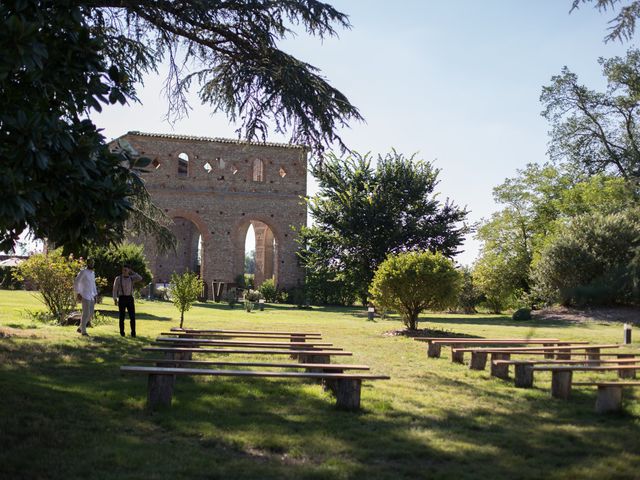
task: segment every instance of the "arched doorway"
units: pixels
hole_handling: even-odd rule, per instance
[[[278,276],[279,254],[278,247],[279,243],[277,235],[269,225],[259,220],[248,220],[239,225],[235,237],[235,245],[236,255],[235,270],[237,276],[249,273],[251,262],[247,260],[253,260],[253,284],[256,289],[267,279],[273,279],[275,284],[278,285]],[[248,259],[247,256],[253,249],[252,259]]]
[[[177,241],[176,251],[164,255],[157,258],[155,272],[158,283],[170,282],[171,275],[175,272],[180,274],[189,271],[196,273],[202,278],[203,274],[203,243],[202,236],[196,224],[184,217],[173,217],[173,223],[170,228],[176,237]]]

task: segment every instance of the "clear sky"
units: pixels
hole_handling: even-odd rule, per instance
[[[384,153],[393,148],[405,154],[417,153],[441,169],[439,191],[442,199],[448,197],[471,211],[470,220],[478,221],[499,208],[492,200],[492,188],[530,162],[544,162],[546,158],[548,124],[540,115],[539,96],[543,85],[566,64],[586,84],[599,89],[603,84],[597,58],[623,54],[633,44],[603,43],[610,16],[587,5],[569,15],[571,0],[397,0],[335,0],[328,2],[351,17],[352,29],[340,31],[340,37],[322,40],[302,34],[281,44],[285,50],[314,65],[359,108],[366,121],[343,131],[342,136],[350,148],[361,152]],[[109,140],[131,130],[234,138],[236,130],[221,113],[212,117],[210,108],[199,104],[194,95],[190,116],[172,125],[163,120],[167,108],[162,93],[162,76],[148,78],[138,92],[143,104],[124,107],[110,107],[94,119]],[[457,260],[464,264],[472,263],[478,252],[478,242],[469,238]],[[268,140],[287,141],[282,137],[273,135]]]

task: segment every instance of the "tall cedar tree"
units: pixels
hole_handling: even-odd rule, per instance
[[[292,27],[321,38],[336,35],[335,27],[349,28],[348,18],[329,5],[315,0],[195,1],[136,1],[9,0],[0,2],[0,157],[2,201],[0,205],[0,250],[12,248],[20,234],[27,228],[59,245],[75,248],[82,243],[106,243],[122,239],[125,223],[135,212],[139,231],[150,230],[164,219],[154,207],[126,152],[111,153],[90,115],[108,105],[137,101],[136,89],[147,73],[156,73],[161,63],[170,66],[165,85],[169,116],[175,120],[189,110],[185,95],[192,85],[198,85],[200,100],[239,124],[239,137],[265,139],[270,124],[279,132],[290,132],[292,141],[306,143],[319,152],[328,144],[344,145],[336,131],[349,121],[362,119],[357,109],[312,66],[278,49],[277,42],[292,35]]]
[[[368,287],[379,264],[391,253],[415,250],[438,251],[448,257],[454,256],[470,228],[465,222],[468,212],[449,201],[440,202],[434,192],[439,172],[430,163],[392,151],[383,157],[379,155],[374,168],[371,156],[354,153],[341,158],[331,154],[311,169],[319,185],[319,193],[307,201],[315,224],[301,229],[299,240],[302,248],[299,254],[303,266],[311,278],[328,279],[350,287],[361,301],[366,302]]]

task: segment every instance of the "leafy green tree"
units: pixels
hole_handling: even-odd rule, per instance
[[[467,267],[460,268],[461,280],[457,304],[457,307],[461,308],[465,314],[471,314],[476,313],[476,307],[482,300],[482,294],[479,290],[476,279],[474,281],[472,269]]]
[[[183,328],[184,313],[189,310],[201,294],[204,287],[203,281],[193,272],[186,272],[182,274],[173,273],[171,279],[169,288],[170,298],[180,313],[180,328]]]
[[[434,253],[429,251],[414,251],[389,255],[380,265],[376,271],[370,289],[371,296],[375,304],[383,309],[394,310],[400,313],[404,322],[408,329],[413,330],[417,329],[418,315],[426,309],[442,309],[456,305],[461,278],[452,261],[439,252]]]
[[[531,265],[533,258],[540,250],[545,241],[574,216],[589,213],[609,214],[633,208],[638,205],[627,181],[621,178],[603,174],[589,176],[569,166],[562,166],[529,164],[525,169],[519,170],[517,176],[506,180],[494,190],[494,199],[504,207],[495,213],[478,228],[477,237],[482,243],[480,255],[474,268],[474,277],[490,309],[500,312],[513,304],[515,299],[523,293],[527,294],[532,290]]]
[[[435,192],[439,170],[434,168],[431,163],[416,159],[415,155],[407,157],[394,151],[384,156],[379,156],[374,168],[371,156],[354,153],[341,158],[334,155],[328,155],[323,162],[314,166],[312,172],[319,185],[319,193],[308,200],[308,205],[315,224],[311,228],[301,228],[299,239],[301,246],[300,258],[303,267],[317,279],[335,280],[353,288],[353,294],[366,304],[368,287],[375,271],[388,254],[412,250],[437,250],[450,257],[457,253],[465,234],[471,230],[465,222],[467,211],[458,207],[448,200],[440,203]]]
[[[110,152],[91,115],[107,105],[137,101],[136,88],[146,74],[155,73],[163,62],[169,65],[166,87],[169,115],[175,118],[189,110],[185,97],[190,86],[198,84],[200,100],[239,124],[238,134],[247,138],[266,137],[269,124],[279,132],[291,132],[291,141],[308,143],[317,152],[329,143],[344,146],[337,130],[352,120],[362,119],[357,109],[312,66],[277,48],[277,42],[291,35],[296,24],[318,38],[336,35],[335,27],[350,27],[347,17],[329,5],[316,0],[240,2],[206,0],[194,2],[140,1],[7,0],[0,3],[0,112],[0,154],[2,202],[0,206],[0,249],[9,250],[24,230],[29,228],[37,238],[48,238],[51,243],[75,250],[82,244],[118,242],[122,238],[125,223],[167,232],[154,221],[163,216],[153,206],[125,151]]]
[[[113,245],[106,247],[92,247],[86,252],[86,256],[94,259],[95,263],[95,270],[100,276],[105,278],[107,283],[107,291],[110,292],[111,287],[116,277],[121,274],[123,264],[129,264],[132,269],[142,277],[141,283],[137,284],[143,286],[151,282],[152,278],[152,274],[148,266],[143,247],[132,243],[125,242],[119,245]]]
[[[569,305],[632,303],[640,300],[638,280],[640,272],[636,262],[640,249],[640,208],[619,213],[606,215],[598,214],[587,214],[576,217],[546,242],[534,263],[534,277],[541,295],[549,302],[557,301]]]
[[[76,306],[76,297],[73,286],[74,280],[80,270],[85,266],[83,261],[76,259],[72,256],[63,255],[62,249],[57,249],[46,254],[35,254],[15,268],[14,275],[18,281],[28,282],[36,287],[51,317],[61,323]]]
[[[274,280],[271,278],[263,281],[261,285],[259,286],[258,290],[265,301],[271,303],[276,301],[276,296],[277,292]]]
[[[252,250],[248,252],[247,252],[245,256],[245,273],[251,274],[255,274],[256,266],[255,256],[255,252],[256,251]]]
[[[636,182],[640,179],[640,146],[638,142],[640,113],[640,50],[629,50],[624,58],[599,59],[607,85],[606,91],[599,92],[590,89],[579,83],[578,76],[565,67],[559,75],[553,77],[550,85],[543,88],[541,98],[544,108],[542,115],[552,124],[550,154],[552,159],[565,159],[581,167],[588,173],[608,172]]]

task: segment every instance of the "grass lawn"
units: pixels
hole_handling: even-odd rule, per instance
[[[363,383],[362,413],[335,411],[333,399],[314,382],[277,379],[178,378],[173,407],[152,414],[145,410],[146,378],[120,375],[117,368],[163,331],[177,324],[177,313],[170,303],[138,301],[138,339],[119,337],[116,319],[90,329],[91,338],[81,338],[72,327],[57,327],[34,322],[24,311],[41,308],[31,293],[0,290],[0,479],[159,479],[314,478],[318,479],[479,478],[493,479],[540,478],[640,478],[640,390],[625,395],[625,414],[601,416],[594,414],[595,389],[575,389],[571,402],[550,399],[550,375],[537,374],[535,389],[525,390],[450,362],[447,348],[440,359],[427,359],[425,346],[408,338],[381,335],[402,325],[394,320],[367,322],[363,310],[323,308],[303,311],[285,306],[270,306],[263,312],[250,313],[211,303],[196,305],[185,317],[186,327],[321,331],[324,339],[355,353],[345,362],[370,364],[373,373],[390,374],[392,380]],[[623,337],[620,323],[543,321],[514,322],[507,316],[424,315],[424,325],[453,332],[502,337],[538,336],[597,342],[618,342]],[[576,373],[576,379],[588,379],[593,374]],[[113,305],[102,304],[97,308],[115,310]],[[595,378],[615,378],[615,374],[599,375]],[[234,355],[233,360],[251,359]]]

